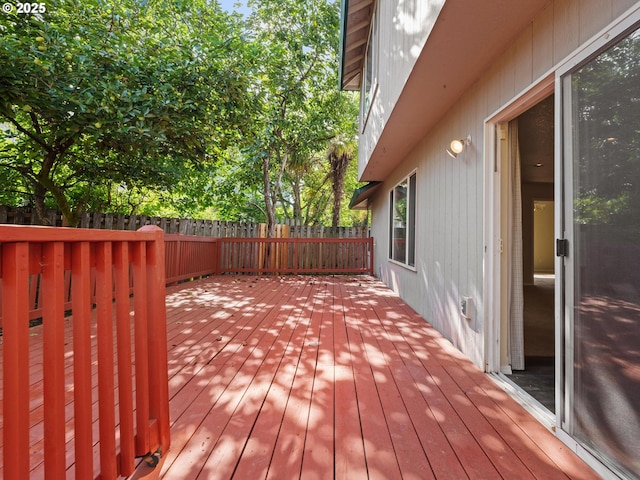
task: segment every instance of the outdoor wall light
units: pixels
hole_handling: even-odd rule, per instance
[[[452,140],[448,149],[446,149],[447,154],[454,158],[464,150],[465,146],[469,146],[471,143],[471,136],[470,134],[464,139],[456,139]]]

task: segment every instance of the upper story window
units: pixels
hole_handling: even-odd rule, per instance
[[[411,267],[415,267],[415,232],[416,188],[416,173],[414,172],[393,188],[390,193],[390,221],[389,258],[395,261]]]
[[[365,60],[363,73],[362,92],[361,96],[362,102],[362,116],[363,122],[362,129],[365,127],[373,99],[376,93],[378,77],[378,33],[377,16],[375,11],[372,18]]]

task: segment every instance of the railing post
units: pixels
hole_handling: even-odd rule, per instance
[[[91,315],[92,303],[91,299],[90,246],[89,242],[79,242],[72,245],[72,304],[73,320],[74,398],[75,474],[76,478],[92,478],[93,474],[92,408],[92,385],[91,324]]]
[[[100,459],[101,477],[107,479],[115,479],[117,475],[115,427],[116,423],[115,414],[114,349],[113,326],[113,308],[112,243],[104,241],[96,244],[96,305],[97,327],[98,377],[98,420],[100,436]]]
[[[43,356],[44,408],[44,444],[45,478],[64,478],[66,469],[65,443],[65,387],[64,352],[64,242],[51,242],[43,245],[43,269],[41,287],[41,296],[45,298],[43,310]]]
[[[129,242],[116,242],[113,250],[114,258],[114,273],[116,308],[116,319],[118,371],[118,378],[120,433],[120,475],[125,476],[131,475],[135,468],[135,454],[133,408],[133,389],[132,380],[133,376],[131,342],[131,327],[129,290],[130,286],[129,279]]]
[[[29,260],[29,246],[27,242],[2,244],[3,329],[3,413],[3,446],[4,454],[3,465],[5,478],[20,480],[29,478],[29,333],[28,302],[29,280],[28,270]]]
[[[165,299],[166,301],[164,233],[159,227],[149,225],[142,228],[138,231],[155,232],[155,239],[147,244],[147,284],[149,289],[148,302],[148,312],[150,321],[149,338],[149,366],[150,413],[151,417],[157,420],[158,426],[159,441],[163,454],[170,448],[170,428],[168,382],[167,333]]]

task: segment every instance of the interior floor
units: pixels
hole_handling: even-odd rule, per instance
[[[551,412],[555,414],[555,363],[553,357],[525,357],[525,362],[526,368],[522,371],[516,371],[508,377],[521,388]]]
[[[534,279],[534,285],[528,285],[524,287],[524,333],[525,371],[514,371],[509,378],[549,410],[555,413],[555,357],[554,322],[554,298],[555,276],[551,274],[535,274]]]

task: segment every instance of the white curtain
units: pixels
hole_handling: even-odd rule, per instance
[[[509,337],[511,366],[512,370],[524,370],[524,342],[523,313],[524,309],[522,251],[522,205],[521,182],[521,168],[520,151],[518,139],[518,128],[517,119],[509,122],[509,135],[508,142],[511,176],[510,181],[511,187],[510,220],[510,252],[509,273],[510,277],[509,294]]]

